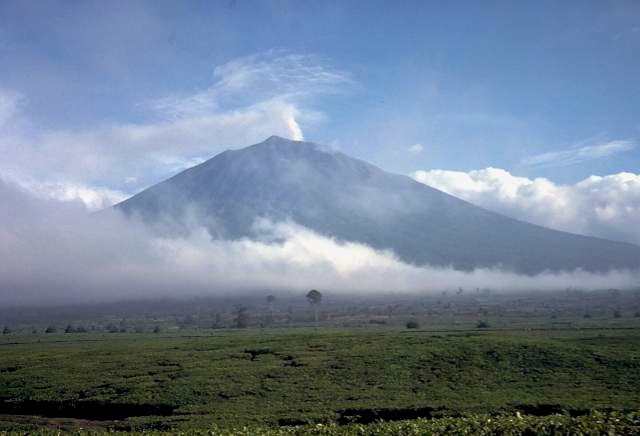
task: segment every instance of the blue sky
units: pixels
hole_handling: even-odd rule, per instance
[[[636,1],[555,2],[459,2],[292,1],[146,2],[6,1],[0,2],[0,88],[6,96],[13,146],[22,156],[0,170],[38,182],[67,182],[131,193],[225,147],[247,145],[270,130],[270,117],[252,135],[241,136],[212,129],[208,149],[202,138],[195,147],[170,129],[174,120],[205,114],[228,118],[239,111],[245,115],[257,106],[289,114],[308,140],[330,144],[391,171],[409,174],[415,171],[439,169],[464,171],[496,167],[527,178],[544,177],[561,184],[575,183],[591,175],[637,172],[640,165],[640,51],[640,4]],[[176,137],[174,146],[145,144],[144,153],[130,152],[139,145],[133,139],[121,148],[107,143],[120,137],[105,130],[156,126],[165,123],[164,137]],[[252,75],[274,74],[268,81],[261,76],[237,89],[222,88],[249,63]],[[68,162],[86,153],[75,165],[95,165],[89,174],[75,173],[72,166],[57,162],[63,153]],[[120,156],[108,161],[123,172],[100,168],[96,163],[106,148]],[[214,69],[237,63],[228,75]],[[298,68],[292,84],[285,70]],[[154,165],[145,165],[148,156],[155,154]],[[27,173],[36,151],[40,156]],[[177,115],[173,107],[190,108]],[[123,160],[141,164],[120,165]]]
[[[274,239],[285,243],[254,246],[241,241],[220,241],[199,230],[184,238],[160,240],[136,223],[108,214],[91,215],[226,149],[252,145],[274,135],[323,143],[503,215],[559,230],[640,244],[640,1],[389,1],[359,0],[320,1],[0,0],[0,258],[9,262],[0,269],[0,280],[11,284],[0,301],[27,302],[130,297],[133,284],[170,295],[177,289],[231,289],[251,278],[268,289],[307,281],[320,288],[424,290],[424,283],[443,287],[562,288],[638,286],[637,274],[520,277],[491,270],[468,276],[445,270],[416,269],[370,247],[339,243],[288,223],[274,223]]]

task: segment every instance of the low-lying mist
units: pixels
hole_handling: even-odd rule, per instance
[[[463,288],[489,288],[495,291],[521,291],[528,290],[634,288],[640,286],[640,273],[636,271],[612,271],[604,275],[577,271],[523,276],[496,268],[466,272],[448,268],[421,267],[401,262],[392,252],[375,250],[363,244],[339,241],[322,236],[292,222],[272,222],[265,218],[257,219],[254,225],[256,237],[252,239],[228,240],[212,239],[206,228],[195,225],[180,237],[167,237],[136,219],[127,218],[112,209],[91,215],[82,204],[38,198],[18,187],[0,180],[0,306],[90,303],[151,298],[235,295],[274,289],[285,291],[302,291],[315,288],[336,293],[424,293]]]

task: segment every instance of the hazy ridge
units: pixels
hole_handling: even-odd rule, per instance
[[[534,274],[544,271],[583,270],[600,272],[615,269],[632,269],[640,266],[640,246],[557,231],[516,220],[488,211],[406,177],[386,172],[370,164],[314,143],[295,141],[273,136],[261,143],[239,150],[229,150],[148,189],[115,206],[130,215],[138,215],[148,222],[170,224],[162,229],[166,232],[180,232],[194,224],[205,225],[214,238],[234,239],[256,236],[255,219],[266,217],[273,221],[292,221],[328,237],[367,244],[377,250],[391,250],[404,262],[418,265],[449,266],[464,270],[477,268],[496,267],[521,273]]]

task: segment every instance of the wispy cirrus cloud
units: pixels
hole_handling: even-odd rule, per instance
[[[616,140],[599,144],[577,147],[572,147],[565,150],[552,151],[527,157],[523,159],[521,163],[526,166],[539,167],[566,166],[581,163],[586,161],[608,157],[616,154],[634,149],[636,145],[634,142],[627,140]]]
[[[4,157],[0,162],[0,174],[32,190],[51,194],[58,198],[78,198],[90,206],[97,207],[132,193],[228,148],[244,146],[259,142],[274,134],[299,140],[304,138],[304,127],[322,122],[325,114],[313,109],[313,97],[340,92],[356,84],[351,76],[331,65],[328,60],[316,55],[291,53],[279,50],[271,51],[235,59],[214,68],[211,86],[203,90],[194,90],[191,94],[165,96],[142,104],[151,114],[150,121],[133,123],[107,122],[89,128],[37,130],[28,123],[28,97],[8,90],[0,90],[0,152]]]
[[[20,104],[23,100],[24,97],[19,93],[14,91],[0,88],[0,131],[7,128],[7,123],[12,119],[13,119],[18,110]]]
[[[148,106],[163,115],[173,118],[179,118],[205,115],[226,108],[233,108],[253,104],[257,101],[269,101],[275,99],[281,101],[300,102],[304,99],[317,95],[336,93],[356,83],[349,73],[337,69],[331,65],[327,59],[317,55],[292,53],[282,50],[270,50],[266,52],[238,58],[214,68],[212,76],[214,81],[210,87],[187,95],[172,95],[147,102]]]

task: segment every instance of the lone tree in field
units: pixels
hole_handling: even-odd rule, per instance
[[[266,298],[267,305],[268,307],[267,320],[267,324],[272,324],[273,322],[273,305],[277,298],[273,295],[268,295]]]
[[[406,323],[406,328],[409,329],[416,329],[420,328],[420,327],[419,323],[415,320],[411,320]]]
[[[314,289],[312,289],[307,293],[306,297],[309,302],[312,306],[314,310],[314,315],[316,324],[318,321],[318,308],[322,300],[322,294],[318,291]]]
[[[247,307],[241,305],[237,305],[234,309],[234,324],[235,328],[244,328],[248,327],[249,319],[248,311]]]
[[[476,325],[477,328],[481,329],[485,329],[490,328],[490,325],[488,321],[483,320],[479,320]]]

